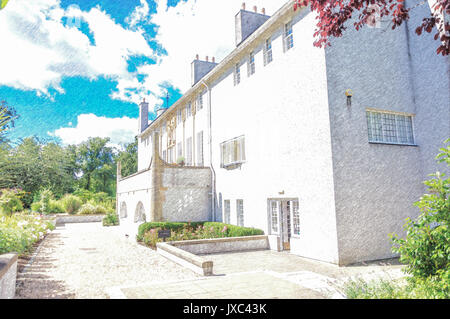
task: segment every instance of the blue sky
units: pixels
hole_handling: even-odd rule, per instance
[[[137,132],[138,102],[144,98],[150,102],[150,113],[158,109],[169,91],[171,105],[189,88],[190,64],[196,54],[214,56],[220,62],[234,47],[234,16],[240,8],[242,0],[126,0],[122,1],[100,0],[10,0],[8,4],[0,13],[0,34],[1,46],[9,50],[0,50],[0,99],[15,107],[20,117],[9,136],[12,140],[34,135],[58,140],[63,144],[77,144],[92,136],[110,137],[114,144],[131,142]],[[273,12],[284,4],[286,0],[258,0],[256,4],[262,4]]]

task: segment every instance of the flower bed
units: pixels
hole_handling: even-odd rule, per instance
[[[137,240],[154,249],[156,248],[156,243],[164,241],[158,237],[158,230],[171,230],[171,237],[167,238],[166,241],[178,241],[202,239],[207,239],[233,237],[261,235],[265,234],[262,230],[237,226],[216,222],[193,222],[175,223],[168,222],[164,223],[145,223],[140,225],[137,237]]]
[[[44,219],[38,214],[32,213],[27,214],[25,213],[16,213],[9,217],[0,215],[0,254],[15,252],[22,254],[28,251],[33,245],[35,243],[44,238],[47,233],[54,229],[54,226],[52,222]]]

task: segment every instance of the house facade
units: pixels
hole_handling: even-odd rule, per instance
[[[312,46],[316,21],[315,16],[307,7],[294,11],[291,0],[271,16],[256,10],[241,9],[236,16],[236,48],[221,61],[195,59],[191,64],[192,86],[171,108],[159,110],[155,121],[148,121],[148,105],[144,100],[140,105],[138,145],[138,173],[123,179],[118,173],[117,208],[123,230],[137,232],[137,225],[144,221],[195,221],[210,220],[263,229],[269,236],[271,249],[284,250],[305,257],[342,265],[362,261],[393,257],[389,233],[401,234],[406,217],[416,217],[419,212],[412,204],[427,190],[422,182],[434,171],[447,169],[437,165],[434,159],[444,140],[450,136],[450,59],[436,55],[433,34],[415,36],[414,28],[431,9],[425,4],[413,12],[410,21],[392,31],[387,22],[381,21],[379,27],[355,31],[349,28],[342,38],[333,39],[331,47],[319,48]]]

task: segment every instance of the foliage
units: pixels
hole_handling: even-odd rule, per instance
[[[41,212],[41,204],[38,200],[37,202],[33,202],[31,205],[31,210],[34,212]]]
[[[0,212],[4,214],[8,214],[11,215],[16,212],[20,211],[24,208],[23,207],[22,203],[18,196],[18,190],[2,189],[0,192]]]
[[[344,292],[348,299],[450,299],[450,269],[445,272],[443,272],[441,278],[431,277],[423,279],[414,278],[400,279],[395,281],[385,280],[372,281],[368,282],[361,279],[352,280],[346,283],[344,287]]]
[[[138,166],[137,168],[137,163],[138,141],[136,136],[135,138],[135,142],[131,143],[125,145],[125,150],[120,152],[119,153],[117,157],[117,162],[121,162],[121,175],[124,177],[131,175],[137,172]]]
[[[14,108],[8,105],[6,101],[1,101],[0,108],[0,143],[3,143],[7,141],[5,134],[8,130],[14,127],[15,120],[19,117],[16,112]]]
[[[49,189],[43,189],[40,193],[40,204],[41,208],[40,212],[47,214],[51,213],[51,206],[50,201],[54,199],[54,197],[53,192]]]
[[[108,213],[103,219],[103,226],[115,226],[119,225],[119,220],[117,214],[114,212],[110,213]]]
[[[78,214],[83,215],[104,215],[108,213],[108,209],[101,205],[95,205],[91,203],[85,203],[87,204],[83,204],[78,212]]]
[[[65,213],[65,210],[63,204],[59,201],[51,199],[49,203],[48,209],[48,213],[51,214],[60,214]]]
[[[392,29],[398,27],[405,21],[409,20],[410,12],[421,5],[428,5],[428,2],[416,2],[416,4],[410,7],[405,7],[405,0],[371,0],[355,1],[333,0],[295,0],[294,6],[294,10],[304,6],[310,5],[312,10],[318,14],[318,21],[316,31],[314,35],[317,39],[313,45],[321,47],[330,44],[329,37],[341,37],[344,31],[347,27],[346,22],[359,13],[358,19],[353,24],[357,31],[365,25],[371,26],[375,24],[377,18],[390,20],[392,25]],[[433,6],[434,13],[427,17],[423,17],[422,24],[416,28],[416,34],[419,35],[424,31],[430,34],[435,26],[437,31],[434,37],[438,42],[437,54],[450,55],[450,22],[443,20],[444,15],[450,15],[450,0],[437,0]]]
[[[415,205],[420,209],[421,213],[416,220],[407,219],[406,223],[404,226],[407,234],[405,239],[401,239],[396,235],[392,235],[392,239],[394,243],[393,251],[400,254],[400,261],[407,264],[405,271],[417,278],[427,278],[431,276],[438,276],[440,272],[450,268],[450,178],[444,179],[445,175],[438,172],[431,175],[433,178],[423,183],[428,186],[429,194],[424,194]],[[441,153],[437,156],[438,162],[445,162],[450,168],[450,145],[445,148],[440,148]],[[445,142],[450,143],[450,139]]]
[[[138,231],[137,240],[142,242],[146,245],[155,248],[157,242],[161,242],[163,240],[158,238],[158,230],[171,230],[171,237],[166,240],[169,241],[176,241],[213,238],[233,237],[258,235],[265,234],[262,230],[252,228],[248,228],[232,225],[216,222],[152,222],[141,224]]]
[[[66,212],[70,214],[75,214],[81,207],[83,203],[81,199],[74,195],[70,194],[66,194],[61,200],[62,205],[65,211]]]
[[[49,232],[54,229],[54,225],[50,222],[43,219],[37,214],[33,213],[29,214],[19,213],[21,214],[15,214],[10,217],[0,217],[0,254],[15,252],[21,254],[29,250],[33,244],[43,238]]]
[[[0,10],[4,8],[8,2],[10,0],[0,0]]]
[[[184,166],[185,164],[185,158],[183,156],[179,156],[181,157],[178,157],[177,162],[178,165]]]

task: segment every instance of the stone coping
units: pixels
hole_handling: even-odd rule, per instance
[[[157,251],[164,256],[179,264],[188,268],[202,275],[207,276],[213,274],[213,261],[206,259],[206,257],[201,257],[185,250],[182,248],[183,246],[200,245],[204,245],[220,243],[239,242],[261,240],[267,240],[267,235],[257,235],[255,236],[251,236],[231,237],[207,239],[191,240],[157,243]]]
[[[257,235],[253,236],[230,237],[218,238],[206,239],[190,240],[178,241],[166,242],[174,246],[196,245],[203,244],[218,243],[227,242],[246,241],[259,240],[263,239],[267,239],[267,235]]]
[[[10,267],[14,265],[15,261],[16,263],[18,259],[18,254],[16,253],[6,253],[8,254],[4,254],[0,255],[0,278],[2,278],[8,271]]]

